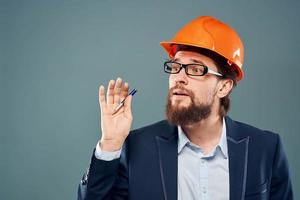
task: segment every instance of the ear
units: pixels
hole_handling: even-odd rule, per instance
[[[232,89],[233,87],[233,80],[229,79],[223,79],[218,82],[217,96],[220,98],[222,98],[228,95]]]

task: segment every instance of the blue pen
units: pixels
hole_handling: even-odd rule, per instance
[[[113,114],[117,113],[117,112],[121,109],[122,105],[123,107],[126,99],[129,95],[135,96],[133,95],[138,91],[135,89],[133,89],[120,103],[115,109],[114,113]]]

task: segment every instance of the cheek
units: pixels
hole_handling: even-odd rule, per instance
[[[193,90],[195,97],[194,96],[195,101],[197,101],[203,103],[211,102],[213,97],[213,92],[211,88],[206,88],[202,87],[204,88],[198,88],[197,90]]]
[[[174,78],[171,74],[169,77],[169,89],[175,86],[175,83]]]

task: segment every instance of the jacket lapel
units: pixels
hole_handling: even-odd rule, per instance
[[[164,198],[166,200],[172,200],[177,199],[177,176],[178,152],[177,154],[178,139],[177,128],[173,127],[172,131],[170,131],[168,135],[162,136],[156,136],[156,141],[158,149],[161,179],[163,188]]]
[[[230,200],[244,200],[246,184],[247,173],[248,151],[249,137],[241,137],[239,132],[244,130],[238,130],[238,125],[232,120],[228,117],[225,117],[227,135],[227,139],[229,159],[229,168]],[[177,189],[178,153],[177,154],[178,138],[177,127],[170,127],[160,136],[156,136],[156,141],[158,150],[161,179],[163,188],[164,198],[166,200],[172,200],[177,199]]]
[[[225,118],[226,122],[227,138],[228,148],[229,160],[230,194],[230,200],[244,200],[246,183],[247,173],[248,151],[249,137],[240,138],[238,131],[243,131],[238,129],[238,125],[228,117]]]

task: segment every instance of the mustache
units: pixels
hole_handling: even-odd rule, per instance
[[[169,89],[169,96],[172,96],[174,91],[174,90],[178,89],[182,90],[188,94],[189,96],[193,97],[194,95],[195,94],[191,91],[185,88],[181,85],[175,85],[175,86]]]

